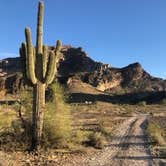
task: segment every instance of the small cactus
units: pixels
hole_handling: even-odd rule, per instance
[[[34,89],[34,95],[33,112],[32,127],[33,125],[32,136],[32,150],[37,149],[40,145],[42,135],[43,125],[43,120],[45,108],[45,90],[48,85],[52,83],[57,72],[57,66],[56,66],[60,56],[61,43],[58,39],[54,50],[49,50],[47,46],[43,45],[43,41],[42,37],[43,33],[43,14],[44,6],[43,2],[40,1],[38,7],[37,29],[37,32],[36,47],[33,47],[31,36],[31,32],[29,28],[25,28],[25,32],[26,42],[21,44],[20,53],[21,58],[25,67],[25,70],[23,70],[24,75],[30,80],[33,85]]]

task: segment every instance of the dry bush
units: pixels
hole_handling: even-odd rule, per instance
[[[16,117],[17,117],[15,112],[11,111],[12,112],[6,111],[1,111],[0,114],[0,132],[4,131],[9,132],[11,131],[11,124],[14,119],[16,119]]]
[[[0,120],[1,118],[0,125],[0,148],[4,150],[10,150],[23,149],[27,148],[25,146],[25,138],[23,141],[24,136],[24,131],[22,127],[21,128],[21,123],[18,117],[17,113],[12,110],[9,113],[8,111],[6,112],[4,111],[0,113]]]
[[[152,141],[159,145],[166,145],[166,143],[163,137],[164,132],[161,128],[156,122],[149,120],[146,127],[146,131],[151,141]]]
[[[111,135],[112,130],[113,126],[112,122],[108,119],[105,117],[101,117],[99,120],[98,128],[98,132],[102,133],[102,135],[109,138]]]
[[[87,141],[88,145],[92,146],[96,148],[101,149],[103,148],[106,142],[105,137],[101,134],[103,133],[97,132],[92,132],[90,135],[89,133],[88,142]]]
[[[6,105],[3,109],[3,112],[1,109],[0,116],[0,120],[1,118],[0,125],[0,140],[1,148],[8,150],[14,150],[18,149],[21,150],[25,150],[29,145],[31,137],[31,114],[32,104],[31,92],[27,91],[22,91],[20,94],[20,103],[16,103],[10,107]],[[20,110],[21,106],[25,106],[23,107],[27,109],[24,109]]]
[[[71,140],[71,134],[72,130],[71,125],[71,114],[69,105],[65,103],[65,96],[64,92],[63,87],[58,84],[59,83],[54,83],[50,88],[51,93],[49,101],[47,104],[44,120],[44,127],[43,136],[44,140],[43,140],[45,145],[53,147],[60,148],[68,147],[68,145]]]
[[[79,130],[72,132],[72,140],[71,138],[72,141],[71,142],[76,145],[82,145],[89,141],[89,135],[93,132],[88,131]]]

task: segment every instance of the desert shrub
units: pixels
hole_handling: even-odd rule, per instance
[[[33,96],[32,89],[26,89],[28,90],[24,90],[20,91],[19,96],[20,99],[19,103],[17,103],[12,107],[18,112],[17,117],[18,115],[18,119],[17,121],[13,121],[12,126],[14,129],[16,131],[14,132],[19,134],[20,133],[23,137],[22,136],[22,141],[27,142],[25,143],[30,143],[32,132],[31,133],[32,125],[32,108]],[[17,130],[19,131],[19,130],[23,132],[17,132]],[[19,129],[20,128],[22,129]]]
[[[71,124],[71,114],[69,105],[65,103],[65,97],[63,88],[60,84],[56,83],[53,83],[50,88],[51,94],[49,98],[50,101],[48,102],[46,107],[47,111],[45,112],[44,123],[43,140],[45,145],[53,147],[60,148],[67,147],[71,139],[71,131],[72,133]]]
[[[137,104],[140,106],[146,106],[147,105],[146,101],[141,101]]]
[[[82,145],[89,141],[89,135],[93,133],[92,132],[80,130],[78,130],[73,132],[72,131],[72,135],[71,142],[76,145]]]
[[[164,132],[161,128],[156,122],[149,120],[147,124],[146,129],[147,135],[148,135],[150,140],[159,145],[165,145],[165,140],[164,142],[163,134]]]
[[[106,119],[103,117],[99,119],[98,129],[98,133],[99,131],[103,136],[108,137],[112,136],[111,135],[111,131],[110,128],[109,129],[107,122],[106,124]],[[109,122],[109,125],[111,125],[111,122]]]
[[[24,129],[22,127],[20,119],[19,120],[17,113],[13,110],[9,110],[11,111],[2,111],[0,114],[0,120],[1,118],[0,125],[0,148],[4,150],[9,150],[24,149],[26,148],[25,141],[26,140],[22,138],[25,138]]]
[[[96,148],[101,149],[104,147],[106,140],[105,142],[105,137],[101,134],[103,133],[97,132],[92,132],[90,135],[89,133],[88,142],[87,141],[88,145],[92,146]]]
[[[12,112],[6,111],[1,111],[0,114],[0,120],[1,118],[0,123],[0,132],[4,131],[8,132],[12,131],[11,124],[14,119],[16,119],[16,113],[11,111]]]
[[[166,105],[166,98],[164,98],[163,100],[162,98],[161,104]]]
[[[19,99],[20,97],[20,102],[18,106],[22,105],[24,108],[24,113],[23,111],[24,115],[28,118],[31,118],[32,112],[32,108],[33,98],[33,94],[32,89],[27,89],[29,90],[22,90],[19,95],[20,95]]]
[[[21,91],[19,95],[20,95],[20,101],[16,103],[9,107],[3,108],[3,111],[0,112],[0,120],[1,118],[0,125],[0,141],[1,147],[9,150],[14,149],[20,149],[25,150],[29,145],[31,138],[31,122],[32,102],[32,92],[28,90],[24,91]]]

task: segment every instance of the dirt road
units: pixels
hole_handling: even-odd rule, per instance
[[[120,126],[117,129],[114,133],[114,136],[110,142],[110,144],[104,149],[99,153],[89,157],[83,160],[83,162],[79,165],[86,166],[138,166],[158,166],[156,165],[162,166],[166,166],[166,161],[159,159],[156,157],[151,155],[150,151],[148,147],[149,142],[147,140],[144,129],[147,118],[147,116],[142,114],[143,115],[137,115],[128,119]]]

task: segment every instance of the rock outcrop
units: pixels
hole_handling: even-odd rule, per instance
[[[143,69],[139,63],[135,63],[131,64],[126,67],[122,68],[114,68],[107,64],[99,63],[101,62],[96,62],[89,57],[85,51],[83,51],[81,47],[77,48],[73,47],[69,45],[63,47],[61,51],[63,55],[63,59],[59,62],[58,73],[58,79],[61,83],[71,85],[74,80],[84,83],[93,87],[100,91],[112,93],[124,93],[128,92],[151,91],[162,91],[166,89],[166,81],[162,79],[153,77]],[[5,88],[8,92],[17,93],[21,87],[25,84],[24,80],[22,79],[21,70],[21,62],[20,58],[8,58],[0,61],[0,88],[1,90]],[[52,47],[49,48],[52,49]]]

